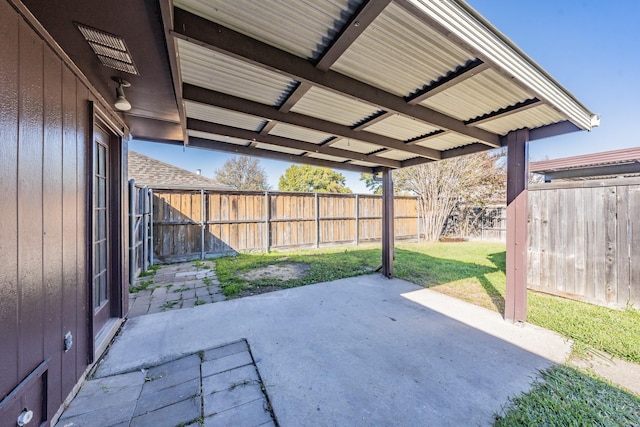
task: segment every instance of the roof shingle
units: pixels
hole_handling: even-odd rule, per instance
[[[214,180],[166,163],[130,150],[128,152],[128,171],[129,179],[133,179],[137,185],[145,185],[151,187],[158,187],[175,186],[199,188],[208,188],[229,189],[229,187],[221,184]]]

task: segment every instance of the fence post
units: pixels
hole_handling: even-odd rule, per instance
[[[420,218],[420,208],[419,199],[420,198],[416,197],[416,204],[417,224],[417,241],[419,244],[420,240],[421,229]]]
[[[265,191],[265,230],[264,234],[265,244],[265,253],[269,253],[270,247],[270,196],[268,191]]]
[[[319,248],[320,239],[320,235],[319,214],[319,197],[318,193],[315,193],[315,227],[316,231],[315,242],[315,248]]]
[[[145,186],[141,191],[140,198],[143,200],[138,200],[137,203],[139,205],[141,201],[143,211],[142,214],[140,227],[141,226],[143,230],[143,235],[141,245],[141,250],[143,261],[143,267],[144,271],[147,271],[149,265],[148,262],[148,248],[147,244],[148,240],[148,230],[147,226],[148,222],[148,188]]]
[[[357,247],[359,244],[359,224],[360,220],[359,215],[359,196],[357,193],[355,196],[355,243]]]
[[[149,218],[148,222],[149,230],[149,236],[148,247],[149,261],[150,265],[154,265],[154,259],[153,236],[153,190],[149,189],[147,194],[149,206]]]
[[[205,231],[204,210],[205,212],[204,205],[204,189],[201,189],[200,191],[201,199],[200,208],[200,212],[201,220],[200,218],[201,226],[201,254],[200,259],[204,261],[205,255],[205,249],[204,245],[205,241]]]
[[[135,277],[135,221],[136,223],[135,214],[135,184],[132,178],[129,182],[129,285],[132,286],[134,285]]]

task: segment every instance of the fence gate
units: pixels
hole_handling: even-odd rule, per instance
[[[136,187],[134,180],[130,180],[129,183],[129,239],[130,243],[129,252],[129,283],[133,286],[135,279],[142,271],[146,271],[149,265],[153,264],[153,251],[151,250],[152,234],[152,225],[150,221],[152,210],[152,191],[146,187]]]

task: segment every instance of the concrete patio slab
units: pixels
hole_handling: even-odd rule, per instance
[[[96,372],[98,377],[128,372],[243,338],[247,340],[280,426],[319,425],[413,426],[418,425],[490,425],[507,398],[526,390],[541,369],[567,359],[571,344],[555,333],[531,326],[508,324],[497,314],[397,279],[389,280],[379,275],[368,275],[175,311],[170,311],[129,319]]]

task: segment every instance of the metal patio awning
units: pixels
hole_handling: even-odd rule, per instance
[[[574,131],[590,130],[599,124],[599,118],[462,0],[128,0],[124,2],[76,1],[71,9],[65,0],[12,0],[23,14],[32,14],[51,36],[49,42],[58,45],[102,98],[102,105],[114,102],[115,79],[125,78],[131,83],[126,92],[133,108],[122,116],[133,138],[170,143],[362,172],[383,172],[383,272],[391,278],[393,267],[393,186],[389,170],[501,147],[508,147],[506,292],[505,318],[519,321],[526,319],[527,142]],[[86,38],[87,26],[93,29],[95,39]]]
[[[598,118],[465,3],[460,1],[392,0],[351,1],[284,0],[275,2],[174,0],[160,2],[184,141],[190,146],[357,171],[368,171],[380,167],[398,168],[504,146],[504,137],[509,131],[524,128],[531,129],[529,140],[580,130],[589,130],[598,124]]]

